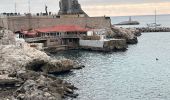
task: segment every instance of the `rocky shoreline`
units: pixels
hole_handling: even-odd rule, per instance
[[[9,31],[10,30],[1,29],[0,32],[0,96],[1,94],[0,100],[61,100],[64,98],[75,98],[79,95],[74,93],[74,91],[78,89],[73,85],[70,83],[60,79],[55,76],[53,76],[53,74],[66,72],[70,71],[74,69],[80,69],[84,67],[83,65],[79,65],[73,61],[68,59],[58,60],[47,55],[46,53],[30,47],[29,44],[19,40],[15,40],[13,32]],[[135,44],[138,42],[136,37],[141,35],[139,31],[119,28],[114,27],[113,30],[114,34],[112,34],[113,38],[119,39],[126,39],[127,44]]]
[[[74,90],[78,89],[73,85],[70,83],[60,79],[48,73],[57,73],[62,72],[69,71],[73,69],[77,69],[83,67],[78,65],[73,61],[66,59],[62,60],[58,60],[50,57],[45,53],[36,49],[29,47],[27,43],[24,43],[20,41],[15,41],[13,37],[13,33],[12,32],[7,30],[3,30],[0,34],[3,32],[3,35],[0,40],[0,71],[0,92],[3,96],[0,97],[0,100],[53,100],[61,100],[68,97],[74,98],[78,96],[78,94],[74,94]]]
[[[129,29],[131,28],[128,29],[126,28],[112,27],[112,29],[114,33],[113,37],[116,38],[121,39],[125,39],[128,45],[129,44],[137,44],[138,42],[137,36],[138,37],[142,35],[141,33],[142,32],[137,29]]]

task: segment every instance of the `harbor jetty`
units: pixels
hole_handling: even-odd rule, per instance
[[[170,27],[156,27],[152,28],[148,27],[142,27],[138,28],[134,28],[140,31],[141,32],[146,32],[144,33],[149,32],[170,32]]]

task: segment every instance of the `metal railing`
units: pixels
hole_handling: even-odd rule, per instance
[[[28,38],[24,38],[26,42],[33,42],[40,41],[44,41],[48,39],[62,38],[80,38],[80,35],[64,35],[62,36],[44,36],[40,37]]]
[[[28,42],[32,42],[41,41],[45,41],[47,39],[43,37],[35,37],[33,38],[25,38],[25,41]]]

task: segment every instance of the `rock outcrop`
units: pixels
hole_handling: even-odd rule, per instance
[[[28,71],[24,72],[18,72],[13,74],[12,76],[15,77],[20,80],[23,81],[23,84],[16,90],[11,98],[13,98],[17,100],[62,100],[62,98],[64,98],[69,95],[72,97],[75,97],[79,95],[75,94],[74,95],[74,90],[77,89],[77,88],[72,85],[71,84],[67,82],[57,78],[51,75],[40,73],[39,73],[32,71]]]
[[[0,46],[0,66],[1,70],[5,70],[7,74],[9,71],[9,73],[14,71],[24,69],[25,71],[25,68],[30,70],[41,71],[48,73],[49,71],[49,73],[53,72],[53,73],[57,72],[66,71],[73,69],[74,63],[73,61],[67,59],[63,60],[60,60],[54,59],[48,56],[46,53],[30,47],[29,44],[25,43],[21,43],[19,42],[19,45],[13,45],[13,43],[16,44],[18,44],[18,42],[13,39],[8,39],[8,36],[5,35],[9,33],[10,32],[5,32],[4,35],[6,37],[2,38],[3,41],[1,45]],[[10,44],[8,45],[2,45],[4,44]],[[40,67],[38,70],[37,66]],[[6,29],[5,31],[7,31]],[[6,42],[7,41],[9,42]]]
[[[75,63],[72,61],[67,59],[63,60],[58,60],[50,57],[45,53],[36,49],[30,47],[27,43],[19,41],[20,42],[16,41],[12,32],[4,29],[0,31],[1,32],[0,47],[0,94],[3,95],[0,99],[1,100],[8,100],[6,99],[15,100],[60,100],[65,97],[75,97],[79,95],[73,93],[76,88],[74,86],[67,82],[57,78],[51,75],[48,75],[48,73],[56,73],[60,72],[69,71],[74,68]]]
[[[60,60],[52,59],[48,60],[34,59],[34,60],[26,64],[25,67],[27,70],[31,70],[47,73],[58,73],[70,71],[72,69],[74,69],[75,63],[73,61],[66,59]]]
[[[4,45],[15,44],[16,42],[14,38],[14,36],[13,32],[8,30],[2,29],[0,29],[0,45]]]
[[[142,35],[141,34],[140,31],[133,29],[129,29],[116,27],[112,27],[112,29],[114,33],[114,38],[121,38],[126,39],[127,43],[130,44],[134,44],[138,43],[137,35],[138,36]]]
[[[83,14],[87,16],[87,14],[82,10],[81,6],[78,2],[78,0],[60,0],[59,4],[60,8],[59,12],[57,13],[60,15],[66,14],[64,15],[69,14]]]

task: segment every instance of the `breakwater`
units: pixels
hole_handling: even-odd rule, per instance
[[[170,27],[160,27],[152,28],[146,27],[143,27],[139,28],[134,28],[140,31],[141,32],[170,32]]]

